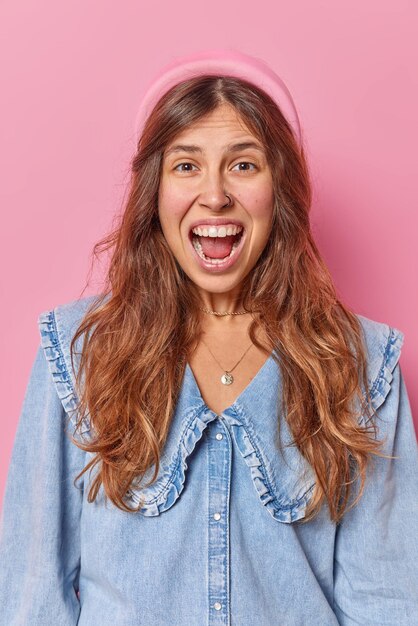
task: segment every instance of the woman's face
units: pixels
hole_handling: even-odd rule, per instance
[[[158,202],[159,217],[164,236],[173,254],[184,271],[199,288],[210,292],[223,293],[235,289],[252,269],[264,249],[270,235],[274,201],[272,176],[262,144],[245,126],[234,109],[229,105],[224,104],[180,133],[171,141],[164,152]],[[232,201],[227,207],[229,201],[225,194],[229,195]],[[198,225],[200,231],[191,232]]]

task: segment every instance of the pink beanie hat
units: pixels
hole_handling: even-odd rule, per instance
[[[232,76],[244,79],[261,88],[272,97],[291,126],[300,146],[302,141],[300,124],[296,108],[291,95],[283,80],[262,60],[231,49],[216,49],[202,52],[178,59],[163,68],[148,87],[142,100],[135,122],[135,137],[139,138],[146,120],[159,99],[173,86],[183,81],[203,74]]]

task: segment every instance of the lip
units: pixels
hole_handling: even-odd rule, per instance
[[[243,227],[243,230],[238,247],[236,249],[233,256],[225,261],[224,263],[214,265],[209,262],[207,262],[199,256],[193,245],[192,240],[193,234],[189,231],[191,235],[188,239],[192,254],[200,267],[205,270],[211,273],[220,273],[230,268],[238,261],[244,246],[246,238],[246,231]],[[232,219],[232,221],[225,221],[222,223],[233,223],[239,225],[243,224]],[[203,220],[195,223],[193,227],[199,224],[207,224],[208,222]],[[209,223],[213,224],[213,222],[209,222]]]
[[[193,221],[189,227],[189,234],[192,229],[200,225],[219,226],[228,224],[232,224],[240,226],[245,230],[244,225],[241,221],[235,219],[229,218],[231,219],[225,218],[209,218]]]

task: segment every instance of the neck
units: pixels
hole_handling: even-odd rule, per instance
[[[230,313],[238,313],[244,311],[242,304],[239,290],[235,289],[227,292],[216,293],[207,291],[200,289],[200,295],[201,307],[211,311],[215,311],[221,313],[227,312]],[[208,313],[203,313],[205,316],[225,319],[226,318],[237,318],[243,316],[237,315],[229,315],[221,316],[211,315]]]

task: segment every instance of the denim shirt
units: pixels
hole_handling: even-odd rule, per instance
[[[378,412],[379,438],[387,438],[384,451],[397,459],[374,458],[374,472],[369,471],[365,492],[358,505],[346,514],[338,526],[331,521],[325,504],[317,518],[301,525],[315,484],[314,473],[295,446],[284,448],[282,455],[274,445],[281,383],[280,370],[271,355],[233,404],[218,415],[204,403],[191,368],[187,365],[156,483],[140,491],[134,483],[125,498],[136,506],[140,492],[146,500],[138,513],[123,512],[103,497],[102,488],[95,503],[87,503],[89,473],[76,489],[72,481],[92,457],[73,444],[64,430],[70,415],[75,425],[77,401],[70,358],[70,340],[92,296],[55,307],[39,315],[40,343],[30,376],[17,428],[3,504],[0,543],[0,625],[103,626],[327,626],[340,625],[412,626],[418,624],[418,566],[417,445],[408,397],[399,362],[404,333],[386,324],[358,315],[364,330],[368,354],[368,380],[374,407]],[[283,443],[292,440],[285,418],[280,416]],[[90,436],[88,415],[83,423],[83,436]]]

